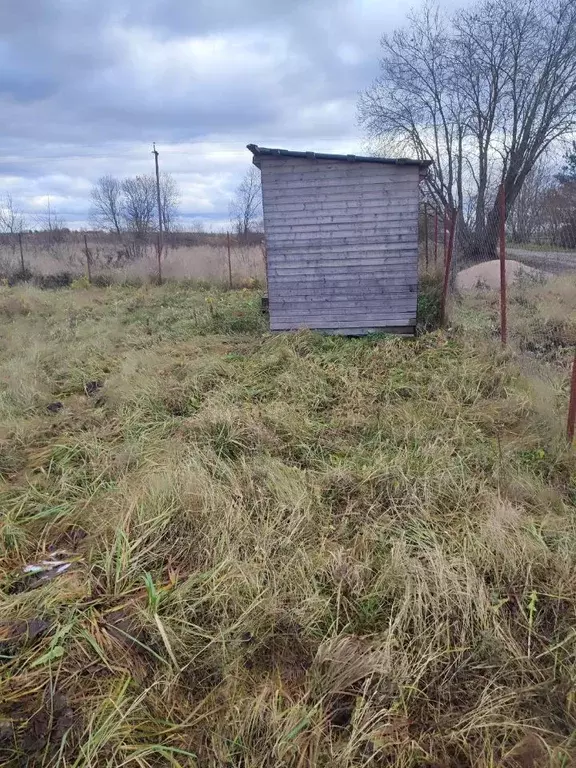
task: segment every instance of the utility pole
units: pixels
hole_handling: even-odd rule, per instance
[[[154,141],[152,153],[155,155],[155,164],[156,180],[157,194],[158,216],[159,227],[157,248],[158,252],[158,281],[160,285],[162,282],[162,278],[161,259],[163,247],[163,226],[162,215],[161,196],[160,185],[159,164],[158,159],[159,153],[156,149],[155,143]]]

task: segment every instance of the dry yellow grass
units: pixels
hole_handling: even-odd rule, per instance
[[[508,316],[509,342],[511,347],[522,354],[524,362],[544,360],[548,363],[555,363],[564,368],[571,362],[576,344],[576,274],[564,274],[545,280],[526,276],[508,289]],[[457,328],[465,330],[468,336],[482,338],[489,336],[495,338],[499,337],[500,319],[500,299],[499,292],[480,287],[452,301],[451,319]]]
[[[227,284],[229,278],[227,249],[225,245],[203,245],[183,247],[167,247],[161,268],[166,279],[181,279],[205,281],[222,284]],[[74,276],[86,275],[86,259],[82,241],[77,237],[71,241],[56,245],[51,248],[41,247],[33,242],[26,244],[25,266],[34,275],[53,275],[68,271]],[[146,257],[131,263],[115,264],[116,255],[113,247],[90,240],[88,244],[93,257],[92,274],[109,276],[114,282],[155,279],[157,272],[157,258],[153,249],[149,248]],[[265,278],[265,265],[262,247],[258,245],[236,245],[231,248],[231,260],[233,283],[239,285],[253,279],[263,282]],[[0,247],[0,273],[12,274],[20,268],[18,248]]]
[[[309,333],[266,335],[256,292],[192,292],[177,286],[46,291],[0,288],[0,348],[1,596],[0,752],[3,765],[90,768],[185,766],[225,768],[400,766],[500,768],[573,765],[576,758],[574,692],[576,593],[575,462],[561,434],[568,370],[562,358],[540,359],[542,391],[521,373],[522,359],[460,320],[460,330],[450,335],[434,332],[416,340],[327,338]],[[23,573],[24,565],[44,562],[45,573]],[[69,567],[55,574],[54,559]]]

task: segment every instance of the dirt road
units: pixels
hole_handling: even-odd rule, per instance
[[[569,271],[576,271],[576,251],[535,251],[512,247],[507,247],[507,257],[516,259],[532,267],[548,272],[559,273]]]

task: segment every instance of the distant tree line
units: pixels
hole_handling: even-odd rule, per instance
[[[26,232],[39,231],[46,233],[46,242],[49,247],[61,243],[66,234],[70,231],[63,219],[52,207],[48,196],[45,209],[31,218],[27,217],[18,206],[9,192],[0,197],[0,235],[7,236],[13,248],[15,247],[16,237]]]
[[[566,153],[564,166],[560,173],[553,173],[543,160],[537,163],[528,176],[509,214],[508,227],[512,240],[518,243],[536,243],[571,248],[576,248],[576,142],[573,142],[571,150]]]

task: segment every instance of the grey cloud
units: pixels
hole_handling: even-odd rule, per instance
[[[247,141],[315,147],[347,144],[357,147],[360,139],[355,123],[356,93],[370,82],[377,69],[378,39],[384,28],[402,17],[376,0],[293,0],[281,3],[270,0],[114,0],[3,0],[0,16],[0,108],[2,116],[4,156],[0,158],[0,193],[8,188],[24,202],[45,194],[60,195],[76,222],[86,217],[89,184],[106,171],[121,175],[149,170],[149,142],[153,139],[168,150],[173,144],[188,147],[191,155],[185,174],[168,151],[162,157],[181,183],[198,192],[199,207],[207,215],[226,217],[227,198],[250,159],[242,150]],[[210,147],[227,160],[223,163],[206,161]],[[206,211],[205,196],[209,197],[212,210]],[[192,201],[185,213],[194,214]],[[198,145],[203,156],[195,156]]]
[[[235,28],[251,30],[257,27],[307,27],[312,14],[318,10],[327,17],[345,4],[344,0],[291,0],[277,3],[273,0],[250,0],[250,2],[240,2],[236,0],[197,0],[193,2],[182,2],[178,0],[166,0],[162,3],[152,0],[145,0],[137,6],[128,9],[125,17],[128,22],[137,24],[143,22],[153,25],[168,36],[193,35]]]

